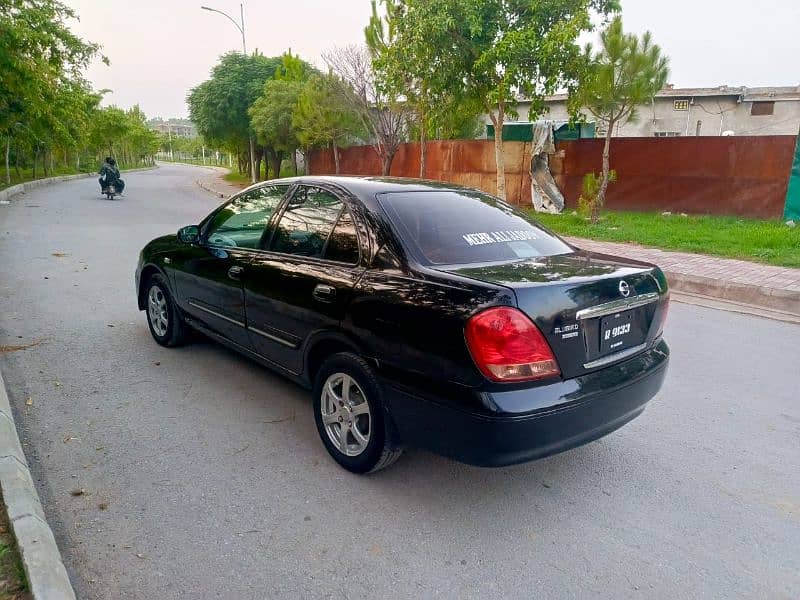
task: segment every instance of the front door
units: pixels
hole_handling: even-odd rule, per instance
[[[353,287],[364,270],[356,228],[351,211],[334,192],[317,187],[303,185],[297,187],[275,226],[269,251],[254,257],[249,267],[250,276],[245,282],[245,298],[251,342],[259,354],[295,373],[301,373],[304,343],[314,332],[337,328],[344,315]]]
[[[188,249],[176,269],[175,283],[181,308],[212,331],[245,348],[251,349],[250,339],[247,332],[247,318],[244,299],[244,283],[250,275],[249,267],[261,244],[266,226],[288,186],[284,185],[262,185],[235,197],[215,213],[203,227],[200,244]]]

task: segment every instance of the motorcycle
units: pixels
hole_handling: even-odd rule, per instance
[[[104,187],[102,193],[105,194],[108,200],[114,200],[114,196],[120,194],[119,190],[115,184],[111,184]]]

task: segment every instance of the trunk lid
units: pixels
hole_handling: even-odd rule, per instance
[[[657,338],[664,315],[667,296],[667,282],[660,268],[650,264],[618,257],[579,251],[571,254],[534,258],[500,264],[442,267],[438,269],[468,278],[509,287],[515,292],[518,306],[540,329],[548,341],[560,366],[564,378],[572,378],[641,352]]]

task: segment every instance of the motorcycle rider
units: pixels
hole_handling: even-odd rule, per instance
[[[104,193],[106,187],[112,186],[116,189],[116,193],[121,195],[124,189],[125,185],[124,181],[120,177],[120,172],[116,165],[116,160],[112,157],[106,157],[104,163],[99,172],[100,176],[99,181],[101,189],[101,193]]]

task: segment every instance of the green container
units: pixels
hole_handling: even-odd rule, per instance
[[[787,220],[800,220],[800,136],[798,136],[792,169],[790,173],[785,206],[784,218]]]
[[[569,124],[562,125],[555,130],[555,140],[573,140],[583,138],[595,138],[595,123],[580,123],[572,126]],[[533,129],[534,123],[530,122],[514,122],[510,123],[505,123],[503,127],[503,141],[524,142],[531,142],[533,139]],[[494,139],[495,129],[492,124],[487,124],[487,139]]]
[[[567,123],[555,129],[555,141],[566,140],[572,140],[588,138],[594,138],[596,130],[595,123],[578,123],[571,126],[569,123]]]

